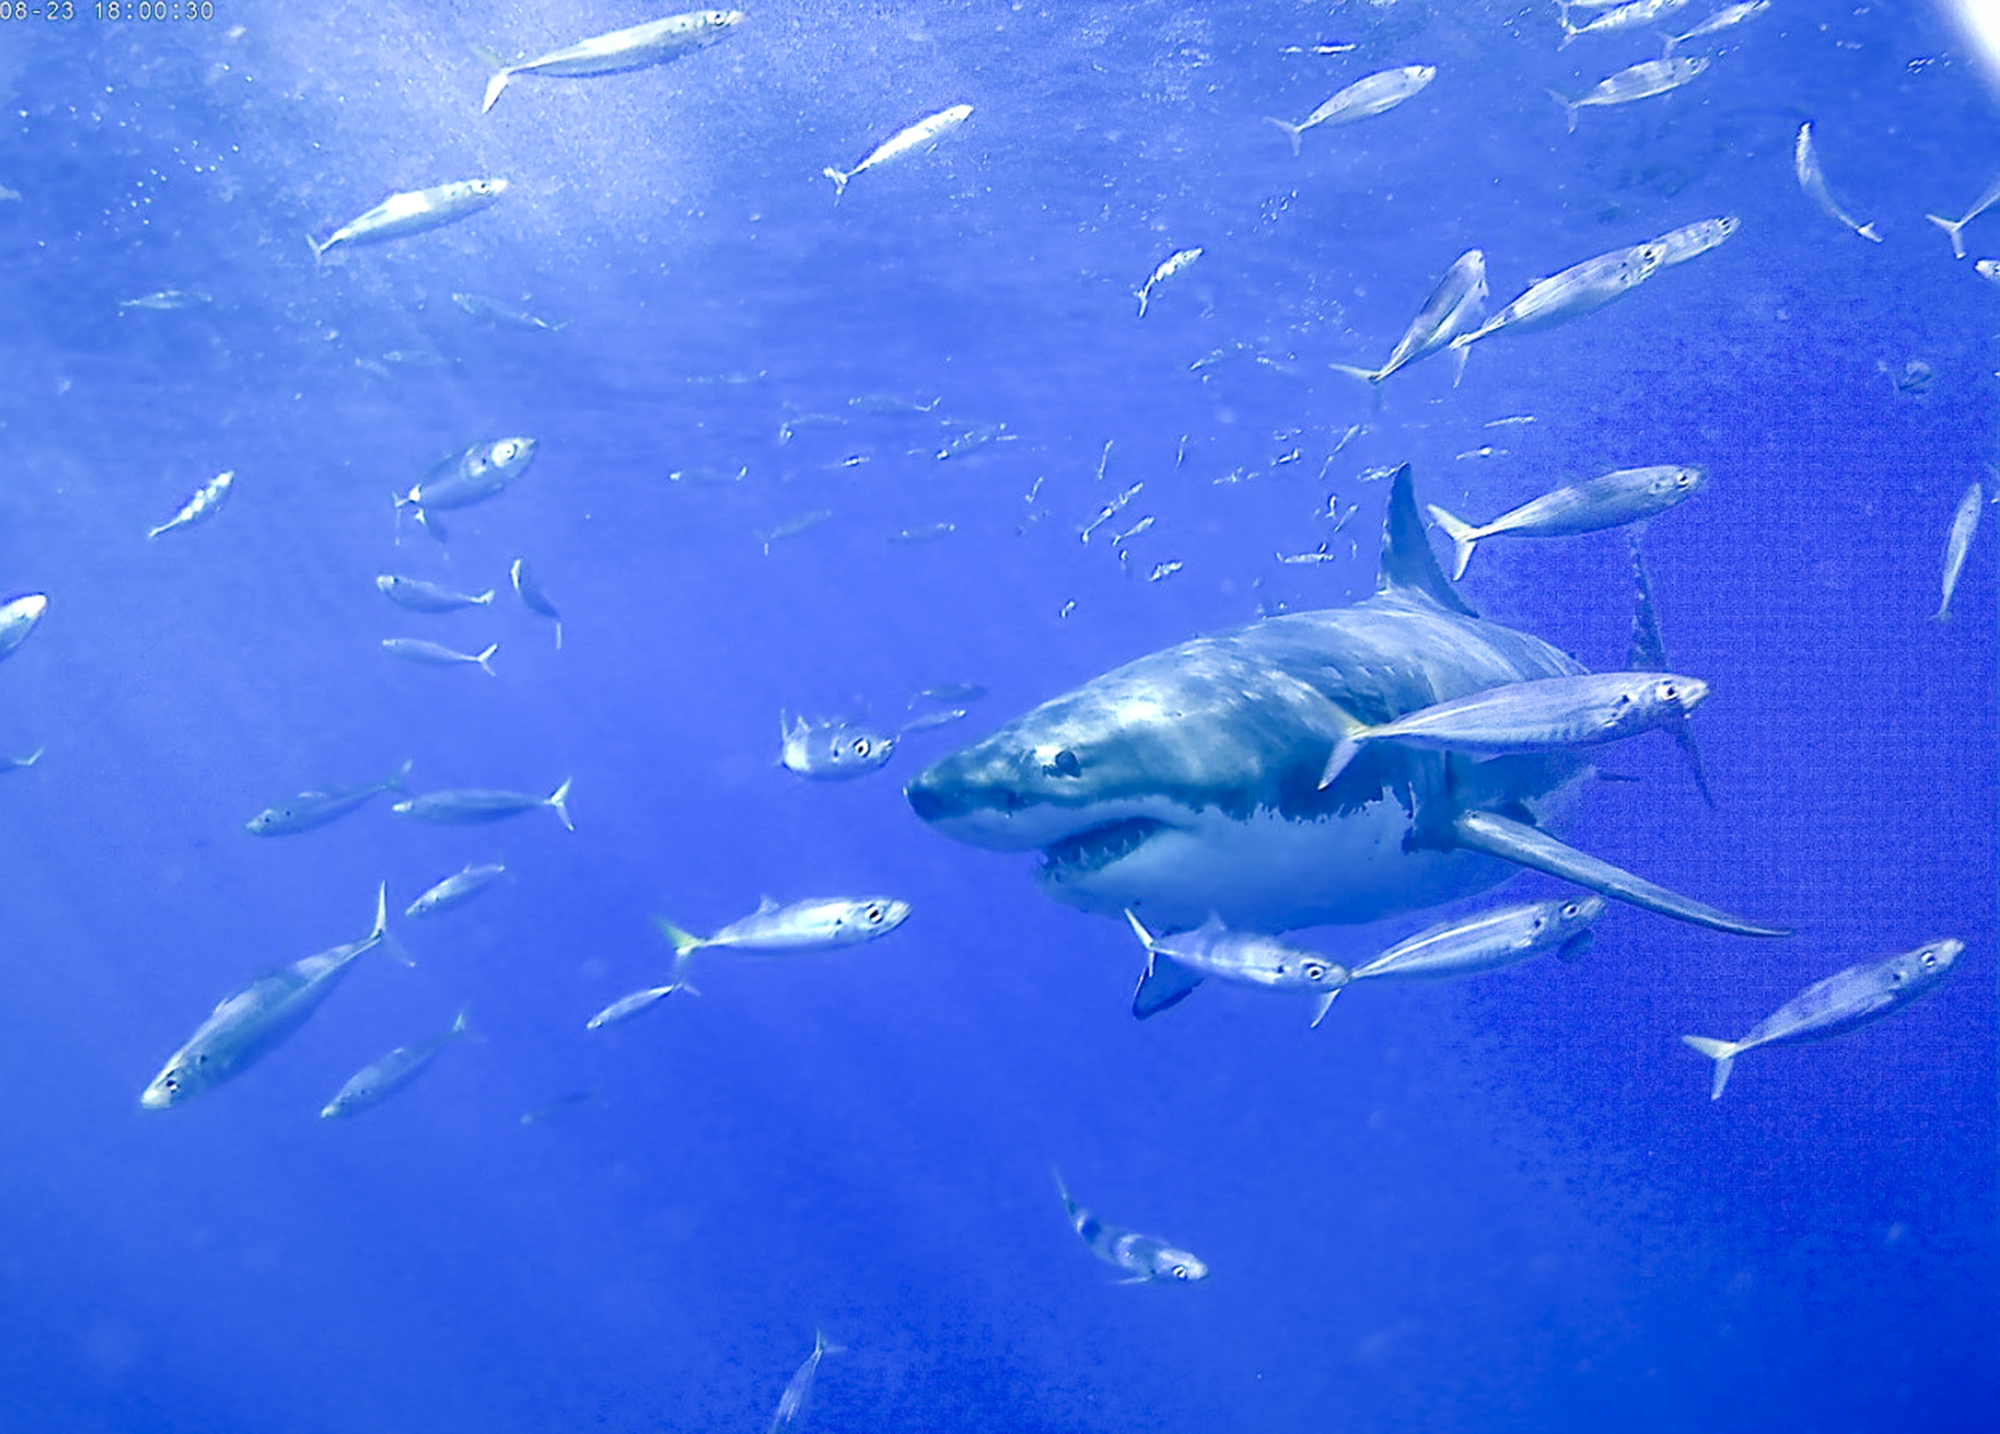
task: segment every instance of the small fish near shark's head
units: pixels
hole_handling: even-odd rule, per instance
[[[905,790],[916,815],[949,837],[987,850],[1043,852],[1040,883],[1052,898],[1097,914],[1133,913],[1159,929],[1192,929],[1213,914],[1234,928],[1274,933],[1325,923],[1358,924],[1431,907],[1494,887],[1524,865],[1674,918],[1741,934],[1786,935],[1671,892],[1568,847],[1549,832],[1569,817],[1590,764],[1568,748],[1475,759],[1388,742],[1371,744],[1322,791],[1317,783],[1342,731],[1499,686],[1582,673],[1575,661],[1536,637],[1478,619],[1445,579],[1427,542],[1406,465],[1393,482],[1377,594],[1345,607],[1279,616],[1140,658],[1049,701],[926,769]]]

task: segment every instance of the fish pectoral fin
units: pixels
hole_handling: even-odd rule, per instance
[[[1132,1012],[1137,1019],[1146,1019],[1179,1003],[1202,983],[1202,976],[1154,950],[1134,995]]]
[[[1606,896],[1684,922],[1732,934],[1772,937],[1792,935],[1791,929],[1768,926],[1737,917],[1657,885],[1571,847],[1536,828],[1493,813],[1477,810],[1460,812],[1451,822],[1450,839],[1456,847],[1477,851],[1575,883]]]
[[[1330,1011],[1339,992],[1339,988],[1325,992],[1318,1000],[1312,1019],[1309,1025],[1309,1029],[1316,1029]]]

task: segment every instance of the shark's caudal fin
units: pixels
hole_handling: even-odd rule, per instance
[[[1532,826],[1484,811],[1461,811],[1451,822],[1449,840],[1455,846],[1488,854],[1580,885],[1611,898],[1688,923],[1732,934],[1769,937],[1790,936],[1791,930],[1748,921],[1666,889],[1570,847]]]
[[[1149,947],[1149,962],[1134,995],[1133,1012],[1136,1019],[1146,1019],[1179,1003],[1202,983],[1202,976]]]
[[[1477,616],[1447,580],[1433,553],[1416,503],[1410,465],[1405,463],[1398,469],[1392,480],[1377,587],[1377,593],[1420,593],[1448,609],[1468,616]]]
[[[1648,574],[1643,557],[1639,531],[1635,530],[1629,536],[1636,596],[1628,664],[1628,670],[1665,672],[1669,670]],[[1705,776],[1705,771],[1691,727],[1685,718],[1669,724],[1668,728],[1689,763],[1698,789],[1712,811],[1717,804]]]
[[[1735,1056],[1741,1052],[1736,1043],[1686,1034],[1682,1039],[1687,1045],[1715,1062],[1711,1095],[1712,1100],[1719,1099],[1725,1088],[1731,1072]]]

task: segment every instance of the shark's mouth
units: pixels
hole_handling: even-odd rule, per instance
[[[1159,833],[1171,829],[1168,824],[1148,817],[1130,817],[1092,827],[1064,838],[1044,848],[1044,876],[1058,881],[1087,875],[1100,870],[1132,854]]]

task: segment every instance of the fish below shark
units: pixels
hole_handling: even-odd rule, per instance
[[[1680,895],[1569,846],[1552,833],[1573,818],[1593,769],[1576,751],[1557,749],[1475,760],[1461,753],[1371,743],[1322,791],[1319,777],[1342,732],[1507,683],[1576,675],[1585,669],[1545,641],[1477,617],[1444,576],[1421,525],[1408,464],[1392,482],[1376,593],[1346,607],[1279,616],[1139,658],[1049,701],[926,769],[905,790],[916,815],[949,837],[990,850],[1043,852],[1039,881],[1052,898],[1093,913],[1134,912],[1156,929],[1190,929],[1215,915],[1234,929],[1276,932],[1323,924],[1359,924],[1424,910],[1493,888],[1524,867],[1541,871],[1637,907],[1718,931],[1767,937],[1791,934]]]

